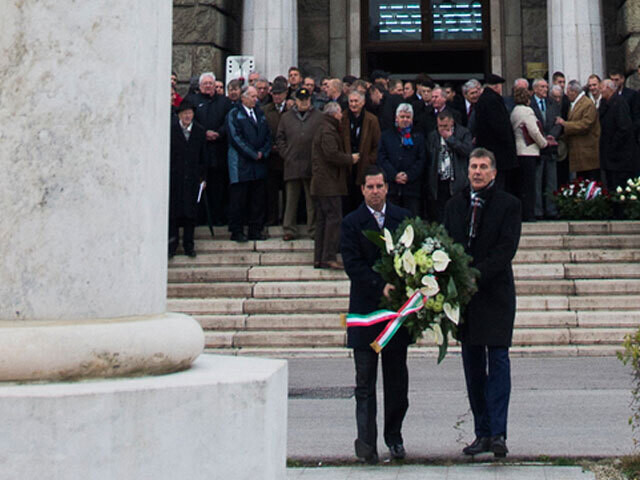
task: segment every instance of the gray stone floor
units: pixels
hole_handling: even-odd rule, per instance
[[[509,460],[533,461],[543,457],[604,457],[628,454],[633,451],[632,432],[628,424],[631,383],[630,370],[613,357],[575,358],[512,358],[512,389],[508,434]],[[306,462],[352,462],[355,431],[355,401],[351,393],[354,381],[354,368],[352,359],[316,358],[312,359],[290,359],[289,366],[288,457]],[[450,356],[439,366],[433,358],[409,358],[410,405],[403,429],[408,458],[415,462],[443,459],[454,464],[469,461],[460,452],[461,448],[473,439],[472,419],[468,407],[460,357]],[[434,467],[434,478],[458,478],[442,476],[444,471],[457,475],[455,470]],[[383,461],[389,455],[379,432],[378,450]],[[383,408],[379,401],[378,425],[382,426]],[[491,461],[491,455],[478,456],[480,462]],[[375,478],[394,478],[394,470],[389,470],[390,477],[370,477]],[[302,475],[315,475],[314,470],[306,470]],[[487,472],[502,472],[501,467]],[[365,471],[360,466],[354,474]]]
[[[592,472],[583,472],[581,467],[522,466],[486,464],[478,464],[469,466],[420,466],[416,465],[377,467],[360,467],[293,468],[287,469],[287,480],[330,480],[465,480],[587,480],[596,479]]]

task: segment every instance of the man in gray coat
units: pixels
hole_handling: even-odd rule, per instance
[[[276,138],[276,143],[278,151],[284,160],[284,174],[286,201],[283,224],[284,235],[283,240],[288,241],[295,239],[298,234],[296,222],[298,204],[301,190],[304,190],[305,195],[307,218],[307,224],[311,238],[314,238],[314,207],[311,196],[310,186],[312,174],[311,154],[313,137],[322,121],[322,113],[313,108],[311,101],[311,92],[303,87],[296,92],[295,105],[292,109],[283,114],[280,121]]]

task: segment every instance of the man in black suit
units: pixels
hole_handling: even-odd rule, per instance
[[[640,93],[630,88],[625,87],[625,75],[619,71],[614,70],[609,72],[609,78],[617,85],[617,94],[625,100],[628,106],[634,130],[634,137],[637,142],[640,134]]]
[[[604,79],[600,85],[602,99],[599,109],[599,115],[601,128],[600,145],[600,163],[605,172],[606,182],[606,187],[611,191],[615,190],[617,186],[625,186],[627,179],[633,178],[638,174],[640,165],[637,151],[638,147],[636,143],[633,126],[628,106],[623,97],[616,92],[616,84],[610,79]]]
[[[170,259],[175,255],[179,242],[179,226],[183,225],[183,245],[185,254],[191,257],[195,257],[196,253],[194,249],[194,231],[197,215],[197,203],[200,185],[206,172],[206,134],[204,128],[193,121],[194,117],[195,107],[184,99],[178,108],[178,118],[173,121],[171,127],[170,158],[170,189],[169,212],[169,236],[168,255]]]
[[[368,314],[378,310],[382,296],[388,297],[395,286],[385,282],[372,268],[380,256],[380,249],[364,236],[362,231],[388,229],[392,232],[406,218],[411,215],[409,211],[386,202],[388,187],[383,171],[373,164],[366,171],[362,192],[365,200],[358,208],[343,219],[341,230],[341,252],[346,272],[351,281],[349,313]],[[373,464],[377,463],[376,383],[378,354],[369,346],[383,330],[385,323],[365,327],[348,327],[348,347],[353,349],[356,373],[356,415],[358,436],[355,442],[356,455],[361,460]],[[384,438],[393,459],[402,459],[406,456],[401,433],[402,423],[408,407],[408,391],[407,348],[411,340],[407,329],[402,326],[381,353],[384,387]]]
[[[475,132],[476,146],[489,150],[495,154],[497,171],[496,184],[497,188],[510,192],[515,191],[517,186],[513,184],[514,171],[517,167],[517,157],[514,134],[509,115],[502,96],[502,85],[505,80],[498,75],[490,74],[486,80],[486,85],[475,107]]]
[[[518,246],[521,230],[521,211],[520,200],[496,187],[496,163],[493,153],[483,148],[477,148],[470,153],[468,174],[470,187],[452,198],[446,206],[444,224],[454,241],[465,245],[465,251],[473,257],[472,266],[480,271],[478,289],[463,313],[464,321],[459,325],[458,337],[462,345],[462,357],[469,401],[473,415],[476,439],[473,443],[463,449],[463,454],[472,455],[492,451],[496,457],[505,457],[508,451],[506,444],[508,407],[511,386],[509,353],[512,337],[516,306],[515,287],[511,263]]]
[[[540,155],[536,162],[536,187],[535,214],[536,218],[556,218],[557,210],[550,196],[557,188],[557,168],[556,164],[557,146],[550,146],[540,151]],[[548,82],[540,77],[533,81],[533,94],[530,105],[543,128],[543,134],[548,138],[553,137],[555,144],[562,132],[562,127],[555,123],[556,118],[561,116],[561,109],[560,104],[548,99]]]

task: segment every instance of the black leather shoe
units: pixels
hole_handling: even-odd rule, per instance
[[[231,240],[236,242],[243,243],[248,241],[247,237],[242,232],[238,232],[236,233],[232,233],[231,237],[230,238]]]
[[[185,252],[186,256],[193,258],[194,258],[198,255],[197,254],[195,250],[190,250]]]
[[[263,233],[260,233],[256,234],[252,234],[248,236],[248,239],[251,240],[267,240],[268,236]]]
[[[506,445],[506,441],[505,436],[501,435],[497,436],[491,438],[491,443],[490,447],[492,452],[493,452],[495,457],[499,458],[503,458],[507,456],[508,450]]]
[[[405,458],[406,456],[406,452],[404,447],[403,444],[397,444],[389,446],[389,450],[392,458],[400,460]]]
[[[378,455],[374,447],[373,447],[358,439],[356,439],[354,443],[356,455],[359,461],[367,463],[371,465],[377,464],[379,460]]]
[[[464,448],[463,449],[463,454],[468,455],[475,455],[491,451],[491,439],[488,437],[476,437],[473,443]]]

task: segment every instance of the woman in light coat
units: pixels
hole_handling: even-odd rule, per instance
[[[536,192],[535,184],[536,176],[536,163],[540,155],[540,150],[548,146],[548,141],[542,133],[542,127],[537,120],[534,112],[530,106],[530,94],[528,89],[519,87],[514,90],[514,100],[516,105],[510,117],[514,133],[519,166],[519,177],[516,183],[518,196],[522,203],[522,221],[535,221],[535,211],[536,194],[541,196],[542,192]]]

